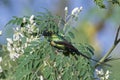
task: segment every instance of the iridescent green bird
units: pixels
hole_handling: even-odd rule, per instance
[[[62,36],[56,33],[54,33],[51,31],[49,31],[45,30],[44,32],[43,30],[43,34],[42,32],[43,36],[47,37],[49,42],[50,42],[50,45],[58,49],[59,50],[64,50],[62,51],[66,54],[64,55],[69,55],[69,53],[80,55],[86,58],[97,62],[97,60],[95,60],[85,55],[79,51],[78,50],[77,48],[76,48]]]

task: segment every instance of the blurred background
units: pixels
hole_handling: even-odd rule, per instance
[[[97,58],[101,58],[111,47],[113,44],[117,29],[120,24],[120,6],[116,5],[113,5],[110,3],[105,2],[106,6],[106,8],[104,9],[98,7],[94,2],[94,0],[44,0],[46,1],[42,0],[0,0],[0,30],[4,31],[3,32],[2,36],[0,36],[0,44],[5,44],[6,42],[6,35],[5,24],[15,16],[22,17],[26,15],[34,15],[38,12],[42,12],[46,11],[42,8],[46,8],[47,9],[55,15],[62,16],[64,19],[64,8],[67,6],[70,14],[72,10],[76,7],[78,7],[82,6],[83,8],[83,9],[79,16],[79,20],[77,22],[78,25],[74,27],[77,30],[73,30],[74,35],[75,33],[75,37],[74,41],[77,43],[88,43],[92,45],[94,47],[95,51],[95,55]],[[117,76],[120,75],[120,71],[118,63],[120,63],[120,60],[116,61],[111,62],[113,67],[112,68],[113,72],[117,73],[117,74],[113,76]],[[120,43],[116,48],[111,55],[113,57],[120,57]],[[120,78],[116,79],[116,80],[120,79]]]

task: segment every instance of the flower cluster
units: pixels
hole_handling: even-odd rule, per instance
[[[33,14],[29,19],[30,20],[26,20],[26,18],[24,16],[23,21],[24,24],[25,22],[25,26],[21,28],[21,30],[24,34],[25,35],[30,38],[31,37],[36,37],[37,38],[38,37],[37,33],[39,33],[39,30],[36,26],[36,24],[34,18],[35,18]],[[28,22],[27,23],[26,25],[26,22],[27,21],[30,21]]]
[[[64,11],[65,9],[65,20],[66,22],[69,18],[70,21],[71,18],[74,19],[78,18],[80,12],[82,11],[83,7],[75,7],[72,11],[70,15],[68,15],[68,7],[65,7]]]
[[[28,19],[30,20],[28,20],[24,17],[23,19],[23,23],[25,23],[27,22],[25,21],[30,21],[28,22],[27,23],[28,24],[24,24],[24,27],[18,27],[14,28],[14,31],[13,38],[7,38],[7,50],[9,51],[10,55],[9,54],[11,60],[15,61],[16,58],[20,58],[18,57],[24,53],[24,49],[29,46],[30,42],[34,41],[34,40],[38,39],[38,36],[33,34],[37,34],[39,31],[39,29],[35,26],[36,24],[34,20],[34,15],[33,15]],[[25,38],[25,40],[24,41],[21,39]]]
[[[74,17],[78,17],[78,16],[82,9],[82,7],[78,8],[80,7],[77,7],[73,9],[71,13],[72,16]]]
[[[15,59],[19,57],[21,53],[22,55],[24,52],[23,48],[24,49],[23,45],[22,47],[22,42],[21,37],[24,37],[22,33],[20,31],[18,27],[17,26],[14,30],[14,33],[13,38],[7,38],[7,50],[11,53],[9,55],[12,60],[15,61]]]
[[[108,69],[106,72],[102,70],[104,69],[97,70],[99,69],[96,69],[96,73],[99,79],[102,80],[109,80],[110,71]]]
[[[38,39],[39,39],[39,28],[36,27],[36,22],[35,24],[34,18],[35,18],[33,14],[29,19],[28,21],[30,22],[24,25],[26,26],[21,28],[21,32],[25,34],[23,35],[26,35],[26,40],[25,47],[29,46],[29,43]],[[27,23],[25,22],[27,21],[25,17],[23,19],[23,23]]]
[[[64,11],[65,11],[65,18],[64,21],[61,20],[61,21],[59,22],[60,24],[64,24],[63,30],[64,32],[68,32],[66,30],[67,29],[67,26],[73,26],[74,27],[76,25],[74,24],[77,20],[78,19],[80,11],[81,13],[82,7],[76,7],[72,10],[70,14],[68,14],[68,7],[65,7]],[[59,25],[60,27],[61,25]],[[64,23],[63,22],[64,22]]]

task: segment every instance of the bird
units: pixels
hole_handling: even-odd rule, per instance
[[[61,35],[63,34],[58,34],[58,31],[57,33],[52,31],[46,30],[44,30],[42,34],[43,36],[47,37],[49,42],[50,42],[50,45],[58,49],[58,50],[62,50],[63,51],[65,55],[69,55],[69,53],[70,53],[83,56],[85,58],[89,59],[90,60],[94,60],[92,61],[99,62],[97,60],[93,59],[90,57],[89,57],[81,52],[76,48],[72,45],[72,43],[67,41],[64,37],[64,36]]]

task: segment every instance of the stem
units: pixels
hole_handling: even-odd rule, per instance
[[[65,34],[70,30],[69,28],[66,33],[66,29],[68,28],[65,27],[69,27],[68,26],[72,20],[72,16],[70,15],[69,15],[65,18],[69,20],[67,21],[66,19],[66,21],[63,28],[64,34]]]
[[[103,58],[100,59],[102,60],[98,61],[101,63],[102,62],[109,56],[116,46],[117,45],[113,45],[111,49],[107,52]]]
[[[113,45],[111,49],[103,56],[95,66],[95,68],[104,62],[104,61],[111,53],[114,49],[115,49],[116,45]]]
[[[105,59],[109,58],[108,57],[115,48],[120,41],[120,37],[118,40],[119,30],[120,32],[120,27],[119,25],[116,35],[113,46],[112,47],[107,53],[103,56],[95,66],[95,68],[101,64],[104,63]]]

